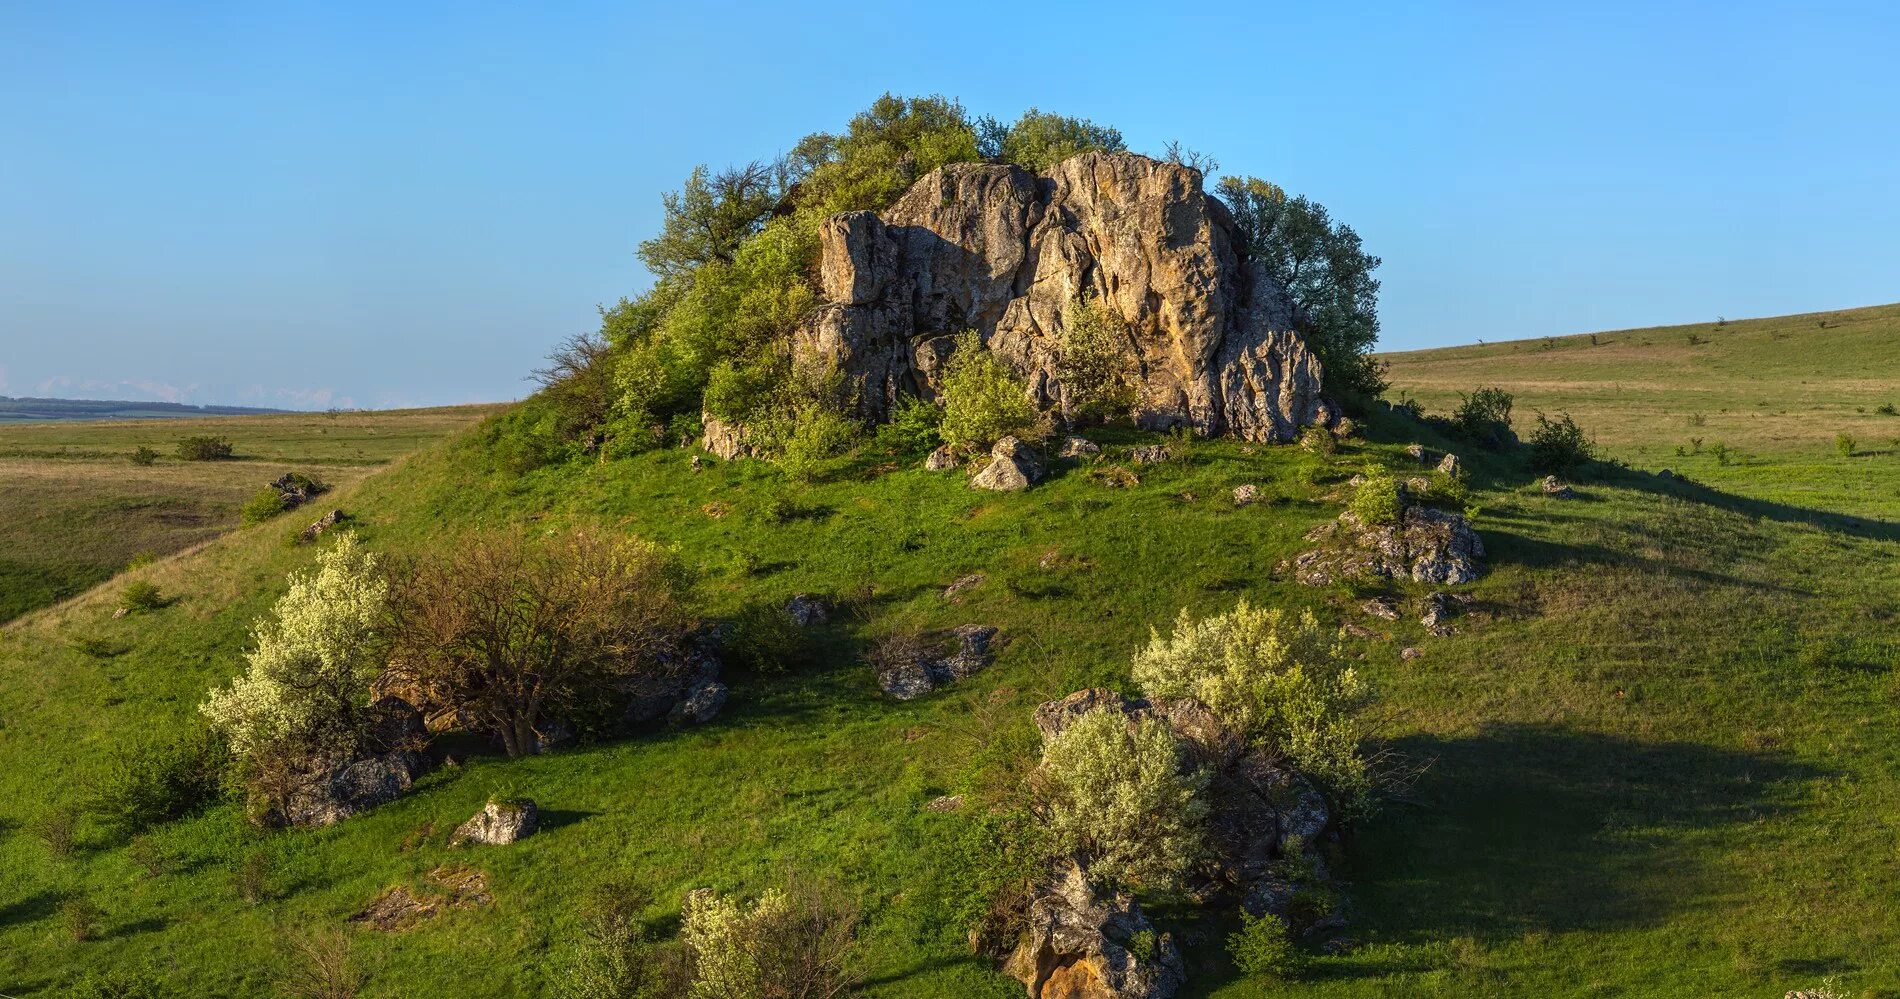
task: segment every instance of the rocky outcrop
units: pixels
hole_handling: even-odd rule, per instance
[[[490,801],[477,813],[457,828],[450,839],[451,847],[469,842],[490,845],[509,845],[538,831],[539,811],[535,802],[526,798],[506,801]]]
[[[994,659],[994,640],[999,630],[992,626],[968,624],[953,629],[948,636],[939,636],[932,640],[886,641],[874,656],[880,690],[895,700],[911,700],[975,674],[988,666]],[[946,654],[941,650],[953,643]]]
[[[683,651],[665,656],[652,668],[623,678],[619,685],[623,708],[623,724],[638,726],[664,719],[675,724],[702,724],[713,719],[728,700],[728,688],[720,679],[723,665],[718,657],[702,645],[694,644]]]
[[[1572,499],[1576,495],[1573,489],[1559,477],[1553,474],[1545,477],[1540,483],[1540,487],[1543,494],[1550,497],[1560,499]],[[1668,475],[1666,470],[1664,476]]]
[[[397,798],[408,791],[415,780],[433,768],[434,760],[426,751],[428,739],[421,712],[406,700],[395,696],[381,696],[365,710],[367,737],[352,755],[314,756],[292,763],[281,791],[260,819],[264,824],[309,827],[327,826]]]
[[[1053,875],[1028,908],[1027,928],[1004,964],[1004,972],[1024,983],[1031,999],[1171,999],[1186,980],[1186,966],[1171,935],[1158,932],[1131,894],[1103,892],[1080,865],[1067,864]]]
[[[953,164],[928,173],[884,213],[856,212],[832,217],[822,226],[820,282],[825,302],[794,335],[795,354],[837,366],[855,386],[864,417],[882,420],[905,393],[933,398],[955,334],[970,328],[1019,371],[1038,405],[1066,413],[1072,406],[1056,365],[1072,302],[1091,299],[1119,326],[1140,390],[1131,415],[1141,426],[1159,429],[1187,426],[1203,434],[1228,434],[1252,440],[1283,441],[1330,415],[1320,397],[1320,363],[1292,328],[1290,300],[1268,274],[1242,260],[1233,223],[1221,203],[1203,193],[1199,171],[1133,154],[1088,153],[1064,161],[1039,178],[1011,165]]]
[[[302,541],[307,542],[313,541],[324,533],[347,519],[347,515],[342,509],[333,509],[304,529],[300,536]]]
[[[1366,524],[1348,510],[1333,524],[1323,525],[1308,537],[1322,543],[1320,547],[1297,556],[1290,565],[1298,582],[1323,587],[1339,580],[1381,578],[1439,584],[1463,584],[1479,577],[1485,552],[1482,540],[1462,515],[1419,505],[1407,505],[1392,524]]]
[[[1028,488],[1043,477],[1043,465],[1034,450],[1014,436],[1008,436],[997,442],[992,451],[991,462],[969,481],[972,488],[996,491],[1020,491]]]

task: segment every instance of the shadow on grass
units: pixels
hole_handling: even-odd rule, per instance
[[[1837,513],[1741,496],[1716,489],[1673,474],[1667,477],[1658,474],[1625,469],[1613,477],[1618,484],[1644,491],[1708,505],[1744,516],[1781,522],[1803,524],[1864,539],[1887,541],[1900,540],[1900,524],[1877,519]]]

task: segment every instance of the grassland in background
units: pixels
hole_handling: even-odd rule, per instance
[[[336,485],[351,485],[376,468],[465,427],[490,410],[481,406],[442,409],[364,413],[330,413],[133,421],[0,423],[0,621],[72,596],[113,576],[135,558],[169,556],[238,526],[242,503],[266,483],[293,469]],[[225,436],[236,444],[237,460],[221,462],[185,462],[173,457],[177,440],[196,433]],[[153,466],[134,466],[127,457],[142,445],[162,455]]]
[[[248,626],[311,554],[284,544],[287,524],[247,528],[0,631],[0,962],[0,993],[49,996],[89,968],[151,968],[179,993],[271,995],[292,933],[343,922],[379,891],[450,862],[488,873],[497,901],[394,936],[349,929],[376,995],[546,996],[579,926],[578,898],[592,883],[632,877],[655,892],[654,917],[672,915],[689,887],[756,892],[796,869],[837,874],[863,901],[867,993],[887,997],[1021,996],[965,946],[970,889],[985,864],[976,815],[925,812],[930,798],[1007,780],[1035,749],[1027,712],[1038,700],[1093,683],[1126,687],[1128,655],[1183,607],[1213,612],[1243,597],[1375,628],[1351,648],[1383,695],[1380,721],[1392,747],[1428,767],[1413,789],[1351,835],[1334,870],[1349,883],[1351,945],[1285,982],[1238,979],[1220,949],[1230,914],[1162,913],[1190,955],[1190,996],[1775,996],[1835,976],[1855,996],[1900,996],[1900,727],[1893,724],[1900,597],[1899,454],[1833,452],[1833,428],[1789,443],[1746,419],[1719,425],[1746,465],[1675,458],[1676,427],[1724,399],[1788,397],[1735,366],[1712,397],[1693,366],[1653,366],[1641,352],[1687,334],[1657,329],[1625,368],[1608,363],[1540,390],[1527,372],[1576,348],[1486,347],[1480,361],[1446,369],[1464,349],[1395,359],[1393,380],[1439,410],[1457,387],[1518,386],[1521,407],[1564,405],[1632,466],[1582,481],[1578,500],[1546,499],[1519,458],[1481,454],[1400,417],[1382,417],[1337,456],[1209,442],[1180,463],[1144,468],[1139,489],[1106,489],[1075,468],[1021,496],[972,493],[957,476],[878,468],[874,459],[808,487],[759,462],[714,463],[695,473],[683,451],[506,476],[465,436],[341,491],[371,546],[392,551],[453,543],[452,531],[488,524],[605,524],[675,544],[702,569],[706,612],[721,617],[807,592],[854,598],[786,673],[735,672],[732,706],[715,723],[515,761],[479,754],[392,804],[327,830],[258,833],[226,805],[153,834],[175,861],[169,873],[146,877],[124,843],[88,825],[72,858],[55,857],[32,831],[43,813],[81,800],[115,747],[190,724],[204,689],[237,673]],[[1492,567],[1450,639],[1358,615],[1366,589],[1299,587],[1275,571],[1338,506],[1340,483],[1369,461],[1398,463],[1414,439],[1467,456]],[[891,627],[999,624],[1006,640],[996,665],[949,691],[903,705],[882,699],[858,653]],[[446,834],[497,789],[534,797],[551,817],[543,833],[509,848],[450,850]],[[1876,383],[1840,412],[1824,390],[1810,403],[1841,418],[1900,382],[1894,355],[1807,349],[1799,329],[1777,343],[1822,365],[1807,377]],[[180,602],[155,614],[110,618],[117,587],[148,579]],[[78,943],[60,933],[59,904],[79,896],[106,911],[103,938]],[[1652,383],[1643,420],[1625,422],[1586,382]],[[245,902],[233,878],[256,855],[271,873],[267,897]],[[959,604],[943,601],[940,588],[970,571],[988,574]],[[1900,341],[1900,320],[1887,312],[1859,343]],[[1269,502],[1235,509],[1231,487],[1262,483]],[[74,645],[92,636],[131,650],[101,659]],[[1858,486],[1815,493],[1816,468]],[[1652,474],[1663,463],[1690,474],[1688,483]],[[1111,461],[1133,440],[1111,437]]]

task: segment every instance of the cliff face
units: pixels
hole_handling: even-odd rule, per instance
[[[1300,427],[1327,419],[1319,361],[1291,329],[1290,308],[1279,285],[1241,261],[1232,223],[1220,202],[1203,194],[1197,171],[1136,155],[1089,153],[1067,160],[1039,178],[1013,166],[958,164],[928,173],[885,213],[851,212],[828,219],[822,231],[821,286],[827,302],[795,336],[795,351],[803,358],[834,362],[856,383],[865,416],[882,418],[903,392],[933,397],[954,334],[971,328],[1024,375],[1038,404],[1062,409],[1064,398],[1057,365],[1068,303],[1086,294],[1124,323],[1140,389],[1136,422],[1151,428],[1193,427],[1196,431],[1266,441],[1291,439]]]

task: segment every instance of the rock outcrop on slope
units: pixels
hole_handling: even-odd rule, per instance
[[[1290,441],[1300,428],[1332,417],[1321,395],[1321,364],[1295,332],[1286,294],[1262,269],[1244,262],[1233,222],[1219,201],[1204,194],[1199,171],[1133,154],[1087,153],[1062,162],[1040,177],[1013,165],[953,164],[926,174],[887,211],[835,215],[822,226],[821,288],[826,303],[794,334],[794,352],[804,360],[835,364],[854,383],[864,417],[881,420],[904,393],[933,398],[955,334],[970,328],[1025,376],[1036,403],[1049,409],[1068,410],[1058,362],[1071,302],[1087,297],[1120,323],[1138,383],[1137,424],[1157,429],[1187,426],[1202,434],[1226,434],[1257,441]]]

